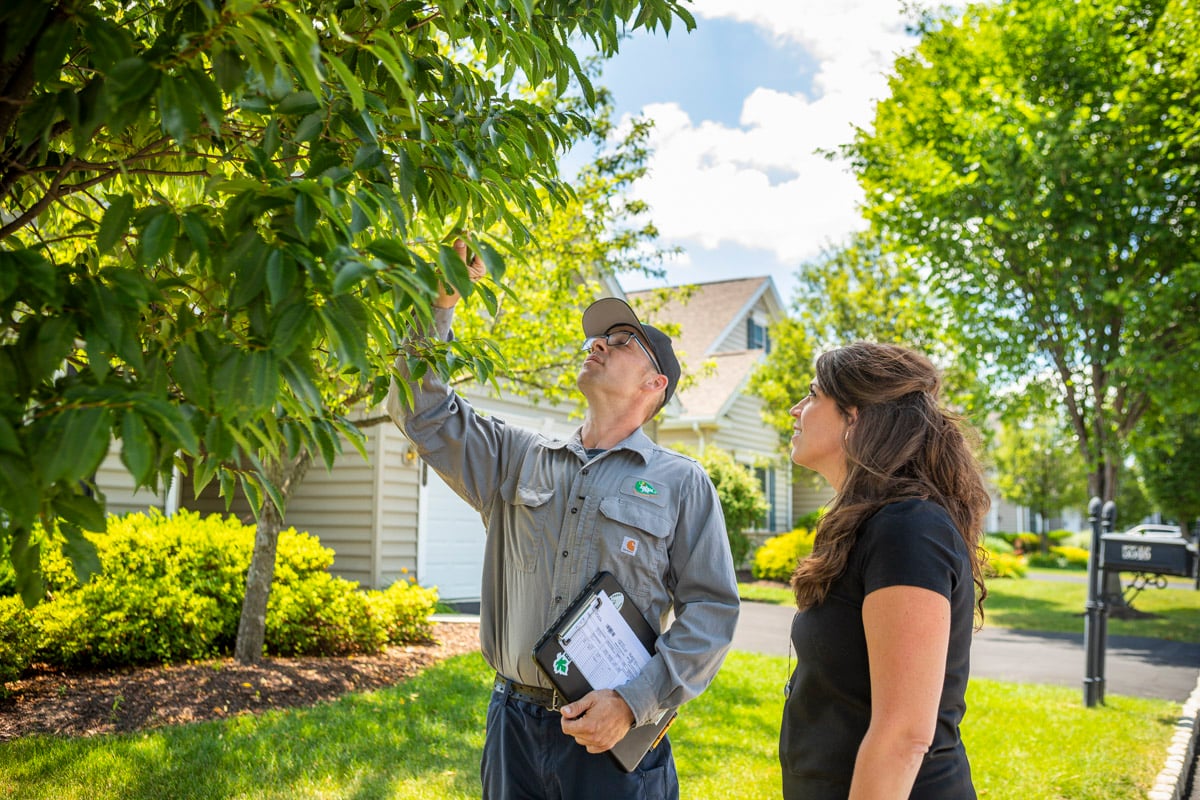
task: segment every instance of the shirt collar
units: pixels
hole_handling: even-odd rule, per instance
[[[648,463],[655,446],[651,439],[645,434],[642,428],[638,428],[626,438],[609,449],[609,452],[620,450],[628,450],[638,455],[644,463]],[[546,443],[545,448],[557,450],[567,448],[577,455],[583,460],[587,461],[587,451],[582,442],[582,427],[579,427],[569,440],[553,440]]]

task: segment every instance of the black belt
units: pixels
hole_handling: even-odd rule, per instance
[[[556,710],[562,705],[564,699],[556,690],[535,686],[521,684],[497,674],[494,681],[493,688],[494,692],[507,695],[516,700],[535,704],[551,710]]]

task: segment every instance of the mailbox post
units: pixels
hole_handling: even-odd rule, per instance
[[[1115,504],[1111,501],[1102,505],[1099,497],[1093,497],[1088,505],[1089,521],[1092,527],[1092,544],[1089,557],[1088,574],[1088,593],[1086,605],[1084,645],[1086,656],[1085,676],[1083,685],[1085,707],[1092,707],[1104,701],[1105,681],[1104,655],[1106,647],[1107,607],[1103,599],[1102,588],[1104,572],[1101,566],[1101,551],[1104,529],[1112,530],[1115,526],[1116,512]]]

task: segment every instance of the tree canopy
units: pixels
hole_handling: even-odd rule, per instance
[[[410,317],[426,318],[439,280],[470,296],[475,289],[450,244],[461,235],[500,280],[507,261],[533,238],[549,204],[567,202],[572,195],[557,175],[557,156],[588,129],[593,88],[573,49],[587,41],[602,57],[614,53],[625,30],[695,24],[679,0],[446,0],[442,2],[310,0],[170,0],[163,3],[60,0],[0,9],[0,548],[9,552],[27,602],[40,595],[35,521],[61,534],[82,576],[96,563],[81,530],[103,529],[103,499],[96,496],[91,476],[114,436],[122,440],[122,459],[140,486],[154,486],[175,463],[194,470],[198,487],[217,477],[227,493],[239,482],[256,506],[284,507],[284,496],[264,465],[310,450],[332,461],[339,433],[357,439],[344,414],[349,398],[380,398],[400,334]],[[449,350],[413,354],[444,373],[462,364],[484,378],[494,369],[494,350],[482,341],[466,341]],[[477,296],[491,309],[498,303],[494,289],[481,284]],[[583,107],[562,101],[573,85],[584,96]]]
[[[1158,393],[1192,379],[1200,365],[1200,327],[1194,323],[1200,280],[1197,175],[1195,61],[1200,30],[1193,5],[1171,1],[1060,3],[1049,0],[1010,0],[969,6],[961,16],[924,19],[918,48],[897,60],[889,97],[878,104],[871,130],[860,130],[848,152],[866,193],[866,212],[877,230],[919,253],[928,268],[928,289],[952,309],[969,351],[988,354],[998,380],[1051,379],[1090,473],[1090,493],[1112,500],[1129,436]],[[1172,413],[1195,412],[1195,393]]]

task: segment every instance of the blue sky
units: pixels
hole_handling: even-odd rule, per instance
[[[786,303],[792,300],[796,267],[863,226],[857,208],[861,194],[844,164],[825,159],[816,151],[834,149],[852,139],[854,125],[868,125],[873,102],[886,93],[886,75],[897,53],[916,44],[906,33],[900,0],[695,0],[691,7],[698,26],[690,35],[679,24],[669,33],[641,34],[623,43],[620,53],[606,65],[599,81],[614,92],[618,119],[640,113],[654,120],[648,176],[635,185],[632,193],[651,204],[650,216],[662,233],[662,244],[682,246],[685,254],[668,265],[665,281],[629,276],[623,279],[626,290],[770,274]]]

